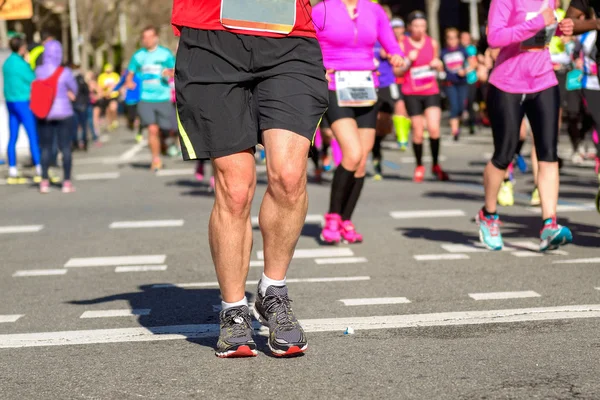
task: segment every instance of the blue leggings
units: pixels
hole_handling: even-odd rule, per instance
[[[450,104],[450,118],[460,118],[462,114],[465,109],[468,96],[468,86],[464,84],[453,84],[446,87],[446,93],[448,100]]]
[[[24,101],[20,102],[6,102],[9,115],[9,139],[7,153],[8,155],[9,167],[17,167],[16,147],[20,126],[23,125],[28,135],[30,147],[31,157],[34,165],[40,165],[40,152],[35,118],[31,110],[29,101]]]

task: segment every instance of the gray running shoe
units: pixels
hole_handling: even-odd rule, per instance
[[[303,330],[293,312],[291,306],[291,301],[288,296],[288,290],[286,286],[281,287],[271,286],[267,288],[266,295],[262,296],[259,289],[254,309],[255,317],[259,320],[261,324],[269,328],[269,338],[268,343],[271,350],[274,355],[279,357],[299,355],[307,350],[307,341]]]
[[[257,355],[256,345],[252,337],[253,330],[248,306],[238,306],[220,312],[220,336],[217,344],[216,355],[221,358],[244,357],[253,357]]]

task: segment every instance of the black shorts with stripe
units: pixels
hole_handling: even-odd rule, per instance
[[[181,33],[175,72],[175,80],[179,128],[184,159],[205,159],[222,157],[253,148],[262,141],[262,132],[271,129],[289,130],[312,141],[318,124],[328,105],[328,93],[320,46],[316,39],[301,37],[273,38],[234,34],[226,31],[210,31],[184,28]]]

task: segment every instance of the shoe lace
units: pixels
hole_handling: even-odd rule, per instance
[[[500,228],[503,224],[502,223],[499,219],[489,217],[491,218],[486,218],[486,224],[492,236],[498,236],[500,232]]]
[[[267,314],[275,314],[277,323],[280,327],[287,328],[291,328],[295,326],[295,322],[292,317],[293,317],[291,306],[292,300],[288,296],[278,295],[266,295],[262,303],[267,305],[266,310]]]
[[[234,309],[226,313],[223,319],[223,323],[225,327],[229,330],[232,337],[244,337],[246,334],[246,330],[251,324],[251,320],[250,315],[239,309]]]

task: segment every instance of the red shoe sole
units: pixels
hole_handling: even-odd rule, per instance
[[[218,359],[219,358],[238,358],[255,357],[258,355],[257,354],[256,350],[251,350],[249,346],[240,346],[235,352],[224,354],[217,354]]]
[[[274,356],[279,357],[291,357],[300,355],[304,353],[307,349],[307,346],[303,349],[297,346],[291,346],[285,353],[281,354],[279,354],[273,353]]]

